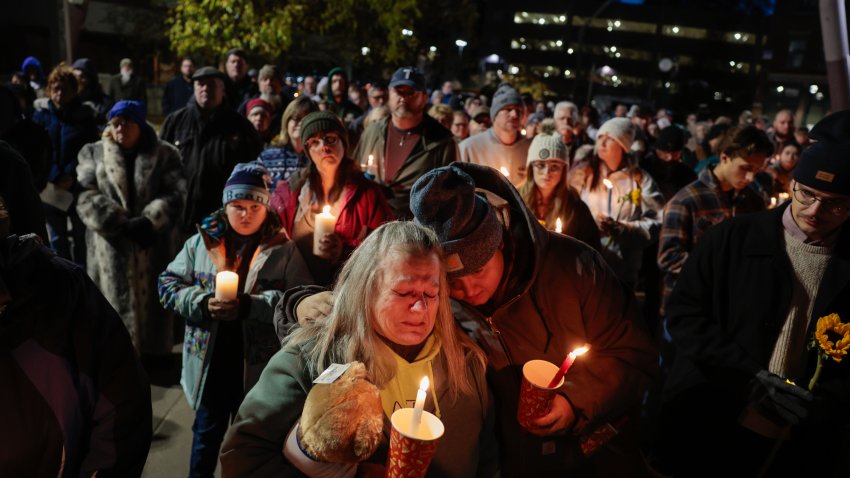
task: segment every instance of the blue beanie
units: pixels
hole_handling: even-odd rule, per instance
[[[235,200],[247,200],[256,202],[268,206],[270,197],[268,186],[270,179],[270,175],[267,169],[258,161],[246,163],[240,163],[236,165],[225,185],[222,200],[224,205]]]
[[[123,100],[117,102],[108,113],[108,120],[112,120],[114,117],[121,116],[131,120],[141,127],[146,125],[147,106],[143,103],[137,101]]]

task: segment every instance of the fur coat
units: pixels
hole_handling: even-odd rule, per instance
[[[83,146],[78,158],[77,177],[82,190],[76,210],[87,228],[88,274],[122,318],[138,351],[160,354],[170,353],[173,342],[173,328],[171,316],[159,304],[156,288],[157,275],[164,269],[179,247],[179,219],[185,201],[186,185],[179,152],[172,145],[157,139],[152,129],[146,126],[142,128],[141,144],[147,144],[137,153],[134,161],[129,161],[113,138],[111,127],[106,128],[101,141]],[[153,223],[155,239],[151,247],[143,248],[121,232],[129,219],[143,215]],[[132,165],[132,171],[127,168],[128,163]]]

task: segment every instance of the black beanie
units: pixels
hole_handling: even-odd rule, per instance
[[[845,110],[825,117],[813,127],[809,135],[812,139],[817,141],[804,150],[798,163],[793,172],[793,176],[796,181],[809,187],[826,192],[845,195],[850,195],[850,138],[850,110]]]
[[[348,136],[347,131],[340,118],[334,113],[327,111],[318,111],[309,114],[302,119],[300,124],[302,144],[306,146],[307,140],[312,136],[319,133],[332,131],[338,133],[344,145],[345,154],[347,155],[348,151]]]
[[[662,151],[671,152],[676,152],[684,150],[684,132],[677,127],[671,125],[661,130],[658,138],[654,145],[654,148]]]
[[[451,165],[428,171],[413,186],[411,193],[410,207],[416,222],[434,230],[439,238],[446,255],[447,271],[450,279],[470,274],[482,268],[493,256],[498,249],[502,240],[503,228],[487,200],[475,192],[475,184],[473,178],[459,168]]]

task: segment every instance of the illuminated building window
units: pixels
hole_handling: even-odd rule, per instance
[[[553,78],[561,75],[561,69],[550,65],[541,66],[541,65],[530,66],[530,70],[532,74],[545,78]]]
[[[756,41],[756,35],[752,33],[744,32],[727,32],[723,34],[723,40],[730,43],[737,44],[741,44],[754,45]]]
[[[697,39],[706,39],[708,36],[708,32],[706,29],[682,26],[678,25],[662,25],[662,35],[671,36],[682,38]]]
[[[511,39],[511,48],[515,50],[527,50],[550,51],[567,52],[569,55],[571,47],[561,40],[559,39],[528,39],[521,37],[519,38]]]
[[[656,30],[656,25],[652,23],[624,20],[613,18],[593,18],[587,28],[604,29],[611,32],[616,31],[639,33],[654,34]],[[588,19],[587,17],[573,16],[572,23],[573,27],[582,27]]]
[[[556,13],[546,13],[524,12],[516,12],[514,16],[514,23],[519,24],[555,25],[563,25],[567,23],[567,18],[566,14]]]

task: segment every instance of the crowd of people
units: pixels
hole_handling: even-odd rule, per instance
[[[315,378],[331,363],[362,362],[380,393],[387,420],[399,405],[416,401],[414,378],[427,373],[437,392],[425,407],[444,421],[447,430],[427,476],[785,476],[787,472],[836,476],[844,461],[817,460],[850,444],[850,368],[839,363],[850,347],[850,325],[828,337],[835,364],[817,356],[819,319],[834,313],[850,321],[850,111],[835,112],[810,129],[796,128],[792,111],[777,111],[772,124],[745,111],[736,119],[615,103],[608,112],[566,101],[546,102],[505,83],[477,94],[462,92],[449,80],[431,91],[418,68],[403,65],[385,82],[358,84],[340,67],[290,85],[275,64],[252,70],[247,52],[234,48],[215,66],[202,66],[185,57],[161,96],[164,121],[158,130],[149,121],[146,84],[126,58],[104,90],[90,58],[57,65],[48,74],[32,56],[0,91],[0,372],[17,393],[0,399],[1,418],[46,432],[0,449],[0,473],[42,469],[45,475],[140,474],[150,442],[150,394],[141,359],[150,367],[182,340],[182,387],[195,416],[189,475],[211,477],[220,464],[224,476],[354,476],[383,476],[386,446],[364,464],[315,467],[284,452]],[[523,365],[536,358],[556,364],[582,343],[590,346],[590,354],[574,364],[546,414],[523,428],[516,419]],[[226,271],[237,274],[235,297],[217,296],[217,274]],[[598,448],[584,446],[601,433],[609,435]]]

